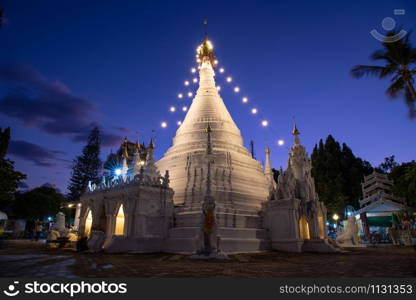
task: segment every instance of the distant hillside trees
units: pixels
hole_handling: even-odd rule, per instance
[[[336,213],[341,214],[344,210],[345,206],[350,205],[358,209],[359,205],[358,201],[362,195],[361,184],[364,176],[370,174],[373,170],[371,164],[367,161],[355,156],[349,147],[343,142],[342,147],[330,134],[326,139],[324,144],[322,138],[312,151],[312,174],[314,178],[316,190],[321,200],[326,206],[330,214]]]
[[[37,219],[42,220],[48,216],[53,217],[61,210],[61,206],[65,201],[65,196],[58,192],[54,188],[42,186],[42,187],[35,188],[25,193],[19,194],[16,195],[16,199],[13,204],[13,215],[18,218],[23,218],[29,220],[35,220]]]
[[[405,198],[408,206],[416,207],[416,161],[406,162],[400,164],[395,161],[395,155],[385,158],[384,162],[378,166],[377,171],[382,172],[388,174],[388,177],[393,180],[394,184],[393,189],[393,194],[396,196]]]

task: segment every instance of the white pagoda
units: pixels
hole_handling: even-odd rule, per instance
[[[211,127],[211,141],[212,153],[209,158],[212,162],[211,167],[211,192],[215,202],[216,224],[218,228],[217,234],[221,241],[221,250],[235,250],[239,249],[250,250],[260,249],[265,235],[258,212],[260,211],[262,202],[266,201],[269,191],[269,184],[264,174],[262,165],[252,157],[248,150],[243,145],[243,140],[239,130],[232,118],[219,94],[215,81],[213,46],[206,36],[204,41],[197,51],[199,66],[199,87],[185,118],[173,139],[173,144],[157,164],[160,171],[170,170],[170,186],[174,191],[174,204],[177,205],[176,228],[172,231],[169,244],[173,250],[184,250],[194,244],[194,240],[200,230],[201,222],[203,222],[203,211],[202,207],[206,190],[207,174],[207,126]]]
[[[82,198],[80,230],[90,236],[90,249],[103,249],[110,252],[141,251],[211,254],[259,251],[273,249],[292,251],[334,251],[324,242],[325,238],[325,209],[316,196],[310,172],[310,162],[295,133],[295,145],[291,151],[288,169],[277,185],[274,181],[269,158],[270,150],[266,148],[266,163],[264,168],[244,146],[240,131],[228,111],[218,91],[215,81],[215,59],[211,42],[206,37],[197,50],[197,59],[199,66],[199,88],[183,121],[176,133],[172,145],[156,164],[153,159],[153,142],[145,160],[132,160],[131,165],[124,158],[123,170],[134,170],[130,174],[125,171],[121,177],[91,188]],[[303,243],[312,239],[315,243]]]

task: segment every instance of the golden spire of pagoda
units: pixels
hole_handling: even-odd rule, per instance
[[[296,121],[294,121],[294,127],[292,131],[292,135],[294,136],[295,144],[295,145],[299,145],[300,143],[299,137],[300,133],[300,132],[297,127],[296,125]]]
[[[296,121],[294,121],[294,127],[292,131],[292,135],[297,136],[295,135],[300,135],[300,133],[296,125]]]
[[[212,42],[208,39],[208,35],[206,30],[205,35],[202,44],[198,46],[196,56],[197,62],[200,66],[204,61],[204,60],[208,59],[213,67],[216,65],[216,60],[215,56],[213,52],[213,46]],[[207,20],[205,19],[204,18],[204,23],[206,29],[207,24]]]

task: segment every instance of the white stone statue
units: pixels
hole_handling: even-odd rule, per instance
[[[349,216],[348,218],[348,222],[345,231],[337,236],[336,241],[337,245],[346,247],[351,246],[357,246],[358,244],[358,230],[356,222],[356,218],[353,216]]]
[[[58,212],[56,215],[56,219],[57,221],[55,225],[54,224],[54,229],[60,232],[64,232],[66,228],[65,227],[65,214],[61,212]]]

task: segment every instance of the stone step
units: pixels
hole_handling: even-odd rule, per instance
[[[217,229],[217,234],[222,238],[229,238],[252,239],[263,239],[267,238],[267,231],[263,229],[245,228],[233,228],[221,227]],[[200,232],[200,227],[178,227],[170,229],[169,234],[169,238],[192,238],[197,237]]]
[[[270,250],[270,241],[266,239],[258,239],[236,238],[222,238],[218,241],[220,242],[219,247],[220,252],[229,253],[234,253],[257,252]],[[198,242],[197,238],[174,238],[172,237],[167,239],[165,243],[164,252],[175,253],[182,253],[191,254],[197,252],[197,246]]]
[[[226,213],[217,213],[216,216],[217,226],[221,227],[242,228],[252,228],[261,229],[263,225],[262,219],[260,216],[256,215],[230,214]],[[200,227],[203,217],[201,211],[197,212],[191,212],[176,214],[175,217],[175,227]]]

